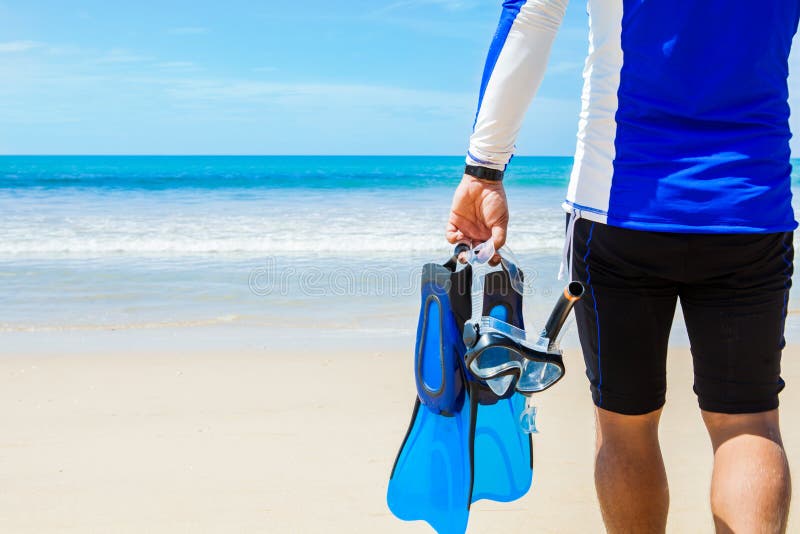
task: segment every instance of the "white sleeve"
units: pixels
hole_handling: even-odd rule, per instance
[[[565,13],[568,0],[508,0],[503,3],[503,12],[486,61],[476,117],[467,157],[468,164],[504,170],[513,154],[516,140],[526,111],[542,81],[552,45]]]

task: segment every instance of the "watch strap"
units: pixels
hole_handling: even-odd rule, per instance
[[[504,171],[473,165],[466,165],[465,170],[465,174],[483,180],[500,182],[499,181],[503,181]]]

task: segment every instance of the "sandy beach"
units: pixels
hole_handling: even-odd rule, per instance
[[[0,532],[195,532],[431,532],[424,523],[404,523],[394,518],[384,504],[387,477],[408,421],[415,389],[409,371],[412,340],[368,340],[303,337],[302,345],[225,350],[138,350],[131,340],[147,334],[109,332],[99,345],[90,343],[92,334],[52,335],[45,350],[5,350],[0,362],[0,427]],[[592,481],[593,416],[579,352],[573,348],[567,353],[568,378],[539,399],[541,432],[534,440],[535,469],[533,490],[522,500],[509,504],[480,502],[473,506],[469,532],[602,532]],[[674,349],[670,355],[668,401],[661,430],[672,492],[669,532],[712,532],[706,499],[712,457],[691,389],[691,367],[688,349]],[[800,429],[788,414],[800,407],[800,346],[790,346],[785,353],[784,436],[794,473],[800,472]],[[798,499],[794,501],[790,530],[798,528]],[[180,338],[181,330],[159,334]]]

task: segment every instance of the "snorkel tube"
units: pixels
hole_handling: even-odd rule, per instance
[[[551,313],[541,334],[541,337],[549,340],[549,350],[555,346],[556,340],[572,309],[576,302],[583,296],[585,289],[582,283],[577,281],[572,281],[564,288],[563,292],[556,303]]]

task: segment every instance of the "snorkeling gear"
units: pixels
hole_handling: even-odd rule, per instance
[[[564,290],[541,333],[533,339],[522,329],[494,317],[472,317],[464,326],[464,341],[467,347],[466,364],[470,373],[478,379],[485,381],[497,395],[502,396],[512,384],[520,393],[528,395],[542,391],[552,386],[562,378],[565,372],[562,355],[557,346],[556,340],[575,302],[583,296],[584,288],[580,282],[571,282]]]
[[[481,297],[480,292],[473,289],[472,317],[464,324],[463,339],[467,349],[465,357],[468,371],[475,379],[485,384],[498,396],[503,396],[514,390],[526,396],[526,405],[518,421],[522,431],[529,434],[538,433],[536,422],[537,409],[532,403],[531,395],[548,389],[561,379],[565,372],[562,353],[558,347],[559,336],[573,306],[584,295],[584,286],[579,282],[571,280],[560,296],[540,334],[534,337],[512,324],[480,313],[481,305],[476,304]],[[476,247],[469,256],[475,270],[473,287],[480,282],[481,270],[486,270],[488,259],[497,256],[491,240]],[[513,255],[507,249],[499,251],[500,263],[513,279],[518,271]]]
[[[394,515],[403,520],[426,520],[439,534],[461,534],[466,531],[471,503],[481,499],[509,502],[520,498],[528,492],[532,479],[532,441],[528,431],[535,431],[535,420],[530,420],[531,407],[527,407],[522,377],[535,374],[542,360],[558,362],[559,377],[564,371],[556,345],[557,331],[551,335],[552,347],[534,354],[536,365],[526,364],[520,359],[531,355],[530,342],[525,338],[522,311],[523,277],[512,257],[503,249],[498,266],[489,265],[495,249],[461,245],[444,265],[431,263],[424,266],[421,284],[421,305],[415,350],[414,367],[417,392],[411,422],[392,469],[386,500]],[[472,373],[467,364],[470,355],[475,362],[480,374]],[[475,330],[475,339],[468,350],[464,340],[469,338],[471,329]],[[491,356],[503,369],[494,372],[489,364]],[[511,364],[499,362],[503,354]],[[498,382],[509,382],[503,389]]]

